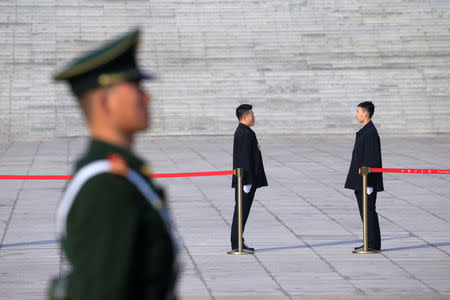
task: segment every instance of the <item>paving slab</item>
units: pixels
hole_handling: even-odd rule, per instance
[[[377,204],[380,220],[383,250],[380,254],[356,255],[351,253],[352,248],[362,243],[362,226],[353,192],[343,188],[353,145],[353,136],[263,136],[259,137],[269,185],[257,191],[245,232],[246,242],[257,249],[255,254],[242,256],[228,255],[230,229],[234,203],[234,192],[231,188],[231,176],[222,176],[156,179],[167,190],[176,227],[182,242],[180,252],[183,268],[178,287],[181,300],[254,300],[266,300],[395,299],[450,299],[450,175],[384,174],[386,191],[379,194]],[[50,277],[70,268],[60,250],[56,240],[54,219],[55,211],[66,182],[59,180],[0,180],[0,299],[44,299],[45,291]],[[138,138],[135,151],[151,163],[155,173],[230,170],[232,163],[232,136]],[[50,141],[0,143],[0,174],[69,175],[74,162],[86,147],[87,138],[66,138]],[[450,135],[425,137],[382,137],[383,165],[394,168],[429,168],[450,169]]]

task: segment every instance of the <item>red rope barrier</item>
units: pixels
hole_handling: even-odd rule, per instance
[[[72,176],[64,175],[0,175],[0,181],[1,179],[14,180],[68,180],[72,179]]]
[[[156,174],[152,174],[151,177],[154,178],[164,178],[183,177],[190,177],[209,176],[232,175],[234,174],[234,169],[229,171],[224,171],[206,172],[202,172],[182,173],[174,173]]]
[[[149,176],[152,178],[163,178],[186,177],[190,177],[209,176],[232,175],[234,174],[234,170],[230,170],[228,171],[224,171],[202,172],[180,173],[173,173],[153,174]],[[4,179],[9,180],[68,180],[72,179],[72,176],[66,175],[0,175],[0,180]]]
[[[384,168],[370,168],[368,172],[375,173],[396,173],[419,174],[450,174],[450,170],[436,169],[406,169]],[[200,172],[180,173],[169,173],[153,174],[149,177],[154,178],[164,178],[187,177],[216,176],[227,175],[234,175],[234,170],[228,170],[226,171]],[[64,180],[68,180],[72,179],[72,176],[68,175],[0,175],[0,180]]]
[[[369,168],[369,172],[374,173],[399,173],[420,174],[450,174],[450,170],[434,169],[405,169],[385,168]]]

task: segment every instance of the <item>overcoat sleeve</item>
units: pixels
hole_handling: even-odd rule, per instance
[[[380,159],[381,157],[381,153],[380,141],[378,136],[374,131],[365,137],[363,147],[364,147],[363,151],[363,155],[362,166],[366,166],[374,168],[381,167],[381,163]],[[379,173],[369,173],[367,179],[367,183],[368,187],[376,187],[379,179],[380,175]]]
[[[364,138],[363,148],[363,153],[362,166],[375,167],[379,164],[379,159],[380,155],[379,151],[380,147],[379,139],[375,134],[371,133],[371,134]]]
[[[243,168],[244,171],[243,176],[243,185],[253,184],[253,178],[252,173],[253,169],[252,165],[253,161],[252,155],[251,140],[249,135],[242,134],[238,138],[236,149],[236,155],[237,161],[236,168]]]

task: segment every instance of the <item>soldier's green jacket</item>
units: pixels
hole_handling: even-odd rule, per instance
[[[168,231],[158,213],[131,182],[123,177],[109,173],[104,173],[93,177],[84,184],[76,197],[67,219],[66,235],[62,241],[63,248],[72,267],[70,290],[75,299],[89,300],[110,299],[147,299],[153,296],[158,298],[172,291],[176,277],[174,269],[175,248]],[[129,167],[140,173],[146,179],[149,175],[142,173],[144,163],[130,151],[98,140],[92,140],[86,154],[78,161],[75,171],[96,160],[105,159],[111,154],[118,154],[125,159]],[[151,185],[164,201],[162,190],[156,188],[148,179]]]

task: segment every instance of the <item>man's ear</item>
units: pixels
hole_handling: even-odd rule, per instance
[[[370,120],[370,116],[368,111],[366,110],[364,111],[366,115],[366,118]]]
[[[101,111],[102,112],[109,112],[109,105],[107,92],[103,89],[98,89],[95,93],[95,105],[97,106],[96,109]]]

